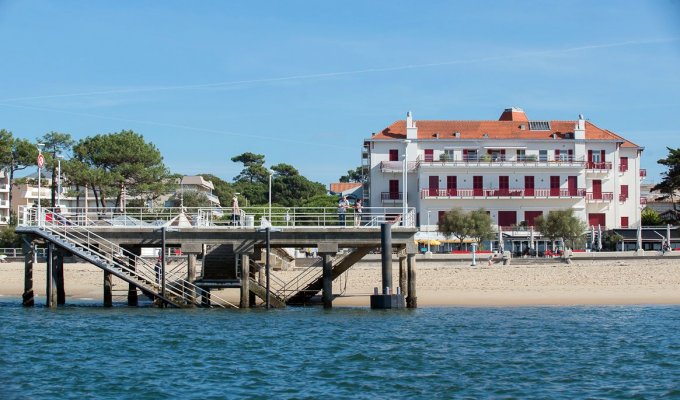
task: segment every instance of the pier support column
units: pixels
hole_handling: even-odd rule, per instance
[[[104,307],[112,307],[112,274],[104,270],[103,289],[103,302]]]
[[[59,249],[53,249],[52,256],[53,269],[55,285],[56,289],[56,305],[65,305],[65,297],[64,274],[64,258],[63,251]]]
[[[33,265],[35,254],[35,244],[25,236],[22,239],[22,249],[24,256],[25,269],[24,280],[24,291],[22,295],[22,305],[26,307],[30,307],[34,306],[33,274]]]
[[[197,253],[189,253],[187,256],[187,281],[193,283],[196,279],[196,273]],[[190,288],[187,294],[188,297],[192,303],[196,303],[196,294],[193,288]]]
[[[203,288],[201,299],[201,305],[205,307],[210,307],[211,305],[210,292],[210,288]]]
[[[239,308],[249,308],[250,306],[250,253],[240,253],[240,268],[241,284],[240,299]]]
[[[337,243],[320,243],[318,246],[318,253],[321,255],[323,263],[323,290],[322,292],[323,308],[332,308],[333,295],[332,291],[333,271],[332,259],[338,251],[338,247]]]
[[[259,269],[254,268],[256,267],[251,266],[248,270],[249,272],[249,276],[254,280],[258,279],[257,278],[258,273]],[[257,299],[255,293],[251,291],[249,294],[249,307],[255,307]],[[258,265],[260,264],[256,264],[254,265]]]
[[[128,266],[130,270],[135,271],[136,267],[136,259],[134,258],[141,256],[141,247],[136,246],[134,247],[123,247],[132,254],[128,254]],[[134,306],[138,306],[138,294],[137,287],[130,283],[128,285],[127,301],[127,305],[132,307]]]
[[[401,248],[398,253],[399,269],[399,288],[403,294],[407,286],[407,269],[406,260],[407,256],[406,253],[405,248]]]
[[[407,295],[406,302],[407,308],[417,308],[416,278],[416,254],[417,250],[415,244],[407,244],[407,266],[408,274],[407,291]]]
[[[54,308],[57,304],[57,296],[56,281],[53,258],[54,250],[54,246],[52,243],[48,243],[47,248],[47,261],[46,276],[47,274],[46,283],[46,306],[50,308]]]

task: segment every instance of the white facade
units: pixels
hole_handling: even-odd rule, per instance
[[[409,207],[415,207],[421,227],[429,224],[433,230],[440,214],[456,206],[468,210],[483,208],[489,211],[494,223],[502,226],[533,225],[533,219],[552,210],[571,208],[587,224],[609,228],[634,227],[640,223],[640,181],[645,172],[640,170],[640,156],[642,148],[608,131],[599,128],[580,117],[574,121],[529,121],[522,109],[506,109],[499,121],[414,121],[409,113],[406,120],[396,122],[364,143],[363,164],[370,178],[364,196],[371,206],[403,206],[404,164],[407,169],[407,201]]]

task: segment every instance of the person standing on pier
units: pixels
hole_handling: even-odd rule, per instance
[[[360,226],[361,224],[362,215],[363,211],[362,208],[363,208],[361,199],[357,199],[354,206],[354,213],[355,211],[354,218],[354,225],[356,226]]]
[[[350,206],[346,196],[343,196],[341,200],[339,201],[338,206],[338,210],[337,208],[339,219],[339,224],[343,227],[346,223],[346,211],[349,206]]]

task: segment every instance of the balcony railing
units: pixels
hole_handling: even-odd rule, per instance
[[[595,162],[590,161],[586,162],[586,168],[587,170],[598,171],[602,172],[613,169],[612,168],[612,163],[610,162]]]
[[[627,171],[628,169],[628,165],[626,164],[620,164],[619,167],[619,172],[623,173]]]
[[[581,188],[575,189],[442,189],[426,188],[421,190],[421,198],[516,198],[581,198],[585,197],[586,189]]]
[[[486,167],[513,166],[544,167],[557,167],[582,168],[585,164],[584,159],[577,159],[573,157],[567,157],[548,160],[549,159],[538,159],[534,157],[518,157],[512,158],[505,156],[488,157],[486,156],[446,159],[434,160],[427,157],[422,157],[418,157],[419,166],[427,167],[450,166],[463,166],[467,167],[474,166]]]
[[[640,169],[640,176],[641,178],[645,178],[647,175],[647,173],[646,169]]]
[[[587,192],[586,195],[586,201],[594,202],[603,201],[612,201],[614,197],[612,192]]]
[[[646,205],[647,203],[647,198],[640,198],[640,204],[642,205]]]
[[[619,200],[620,202],[624,202],[628,199],[628,195],[624,194],[619,194]]]
[[[381,172],[386,173],[398,173],[403,172],[403,161],[380,161],[380,168]],[[419,167],[420,161],[407,161],[407,172],[413,172]]]
[[[401,202],[403,199],[403,193],[401,192],[381,192],[381,201],[383,201],[383,203],[388,202]]]

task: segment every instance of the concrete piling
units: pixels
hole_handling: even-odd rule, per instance
[[[109,271],[104,271],[103,288],[103,302],[104,307],[112,307],[112,275]]]
[[[47,251],[46,286],[46,306],[50,308],[56,307],[57,303],[57,294],[56,283],[53,258],[54,249],[54,245],[50,242],[47,247]]]
[[[249,271],[250,257],[248,253],[241,253],[240,256],[240,264],[241,284],[240,299],[239,308],[249,308],[250,304],[250,298],[249,300],[250,292],[250,275]]]
[[[34,307],[33,273],[33,264],[35,252],[35,245],[24,236],[22,239],[22,248],[24,256],[25,269],[24,278],[24,290],[22,296],[22,305],[26,307]]]

